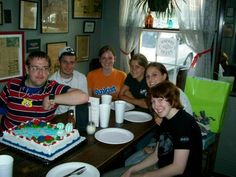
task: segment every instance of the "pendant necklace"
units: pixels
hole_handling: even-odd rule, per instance
[[[25,93],[22,97],[23,97],[23,99],[21,103],[21,105],[25,106],[26,107],[32,107],[33,105],[33,100],[32,100],[28,97],[31,97],[30,93],[28,93],[28,92],[30,88],[26,85],[28,84],[25,84],[26,88],[26,92]],[[39,89],[36,93],[32,93],[32,94],[36,94],[41,93],[39,92],[43,89],[40,88]],[[20,98],[21,89],[20,87],[19,96]],[[45,87],[43,92],[44,94],[45,91]]]

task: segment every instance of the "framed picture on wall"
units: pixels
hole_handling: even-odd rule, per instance
[[[21,0],[19,1],[20,5],[20,13],[19,28],[22,29],[28,29],[37,30],[38,8],[38,2],[25,0]]]
[[[51,69],[50,74],[51,74],[58,70],[59,66],[58,65],[58,57],[59,51],[63,48],[67,46],[67,42],[65,41],[61,42],[47,43],[46,44],[46,51],[48,56],[50,57],[51,61]]]
[[[3,6],[1,1],[0,3],[0,25],[4,24],[3,23]]]
[[[233,17],[234,15],[234,8],[230,7],[228,7],[226,12],[226,16],[229,17]]]
[[[95,21],[84,21],[83,32],[86,33],[94,33],[95,27]]]
[[[12,78],[19,77],[24,75],[23,68],[24,68],[23,64],[24,58],[24,32],[0,32],[0,43],[1,43],[0,47],[0,51],[4,51],[5,52],[0,52],[1,63],[0,64],[0,81],[5,81]]]
[[[234,24],[229,23],[225,23],[223,29],[223,37],[229,38],[233,37],[234,33]]]
[[[76,54],[78,61],[84,61],[88,60],[89,56],[89,46],[90,48],[89,40],[89,36],[87,35],[77,35],[76,38]]]
[[[9,9],[4,9],[4,22],[7,23],[12,23],[12,19],[11,10]]]
[[[101,18],[102,14],[102,0],[73,0],[73,18]]]
[[[31,40],[26,40],[26,52],[29,53],[35,51],[40,51],[41,45],[41,40],[39,39],[29,39]]]
[[[67,33],[68,31],[68,0],[62,0],[58,1],[54,0],[45,0],[47,1],[42,0],[41,3],[41,18],[42,16],[41,23],[41,32],[44,33]]]

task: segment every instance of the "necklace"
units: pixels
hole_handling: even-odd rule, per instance
[[[19,93],[18,97],[20,98],[20,97],[24,99],[22,100],[21,105],[22,105],[26,107],[32,107],[33,105],[33,101],[30,97],[33,95],[37,94],[44,94],[46,90],[46,87],[47,83],[43,86],[39,88],[32,88],[27,86],[27,83],[29,82],[26,81],[25,87],[20,87]],[[41,93],[41,92],[43,88],[43,92]],[[21,97],[21,93],[23,94]],[[23,90],[27,89],[26,90],[26,91]]]
[[[64,84],[68,85],[73,79],[73,75],[72,73],[72,77],[71,77],[67,79],[62,78],[62,76],[60,74],[61,79]]]

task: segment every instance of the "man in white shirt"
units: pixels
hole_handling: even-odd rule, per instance
[[[59,52],[58,60],[59,62],[59,70],[54,73],[49,79],[52,80],[56,80],[58,83],[70,86],[72,88],[77,88],[81,90],[86,93],[88,93],[87,84],[87,80],[85,75],[75,70],[76,61],[76,57],[75,52],[71,47],[64,47],[66,48],[62,48]],[[56,114],[61,114],[66,112],[71,109],[73,109],[75,112],[75,107],[73,106],[74,107],[64,105],[60,105],[57,109],[55,113]]]

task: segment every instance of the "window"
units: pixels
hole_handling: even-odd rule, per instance
[[[154,28],[152,29],[143,29],[141,34],[140,37],[138,51],[139,52],[145,55],[150,62],[156,61],[159,62],[163,63],[166,67],[168,71],[170,76],[170,80],[174,82],[175,84],[175,80],[177,73],[178,69],[181,67],[188,67],[190,66],[186,66],[186,60],[189,53],[194,53],[192,49],[186,45],[184,39],[178,29],[178,22],[176,17],[173,18],[169,20],[165,19],[167,18],[160,17],[158,18],[154,18]],[[168,41],[175,41],[176,45],[171,47],[173,48],[171,49],[170,50],[171,45],[166,47],[167,52],[165,55],[161,54],[160,56],[160,44],[159,46],[160,41],[163,41],[163,39],[171,39]],[[187,61],[188,65],[192,62]]]

